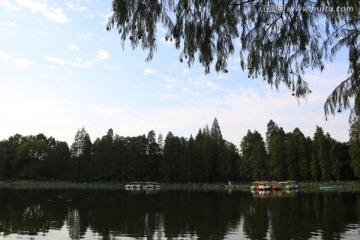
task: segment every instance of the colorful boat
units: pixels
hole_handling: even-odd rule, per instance
[[[161,185],[155,182],[134,182],[132,183],[126,184],[125,187],[126,190],[135,191],[143,190],[152,191],[156,191],[161,189]]]
[[[298,189],[298,185],[296,181],[288,181],[284,182],[281,182],[283,183],[279,186],[281,186],[281,190],[284,191],[291,191],[296,190]]]
[[[272,185],[272,190],[275,191],[281,191],[282,187],[284,182],[273,182]]]
[[[252,192],[263,191],[271,191],[272,189],[272,187],[271,182],[267,181],[256,181],[254,182],[253,182],[251,186],[251,190]]]
[[[296,181],[292,181],[288,180],[290,181],[278,182],[272,181],[274,182],[266,181],[256,181],[252,183],[251,190],[252,192],[261,191],[291,191],[299,189]]]

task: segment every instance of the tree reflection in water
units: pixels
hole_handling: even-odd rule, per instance
[[[225,192],[202,192],[164,191],[148,194],[143,192],[66,190],[62,191],[52,191],[0,190],[0,233],[5,239],[18,235],[32,237],[39,239],[65,238],[70,239],[127,239],[146,239],[150,240],[167,239],[236,239],[240,237],[248,239],[360,239],[360,193],[299,193],[295,195],[259,198],[246,192],[234,192],[230,194]]]

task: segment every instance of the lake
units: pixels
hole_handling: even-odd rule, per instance
[[[176,191],[142,192],[83,190],[24,190],[2,189],[0,193],[0,238],[5,239],[119,239],[123,240],[138,239],[194,239],[215,240],[226,239],[232,240],[239,239],[344,239],[356,240],[360,239],[360,193],[339,192],[299,193],[294,192],[260,195],[253,195],[249,192],[203,191]]]

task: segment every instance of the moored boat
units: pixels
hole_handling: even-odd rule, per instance
[[[155,191],[160,190],[161,188],[160,184],[159,184],[155,182],[133,182],[125,185],[125,189],[131,191],[140,191],[140,190]]]
[[[298,185],[296,181],[289,181],[291,180],[284,182],[284,184],[281,188],[281,190],[289,191],[296,190],[298,189]]]
[[[293,191],[298,189],[298,185],[296,181],[292,181],[288,180],[290,181],[277,182],[273,181],[272,182],[268,181],[257,181],[253,182],[251,186],[251,190],[252,192],[261,191]]]
[[[265,181],[256,181],[252,183],[251,187],[251,191],[255,192],[258,191],[271,191],[272,189],[271,182]]]

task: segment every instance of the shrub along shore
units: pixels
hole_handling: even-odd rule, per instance
[[[35,189],[44,189],[55,190],[59,189],[100,190],[125,190],[125,183],[115,183],[93,182],[88,183],[84,182],[53,181],[18,180],[14,181],[0,181],[0,189],[26,189],[30,190]],[[340,191],[360,191],[360,181],[329,181],[325,182],[298,182],[300,192],[316,192],[321,191],[320,187],[333,186],[341,186],[345,187]],[[226,184],[220,183],[192,183],[182,184],[164,183],[160,183],[162,190],[183,190],[204,191],[227,190],[229,189]],[[250,191],[251,183],[245,182],[233,184],[231,189],[241,191]]]

